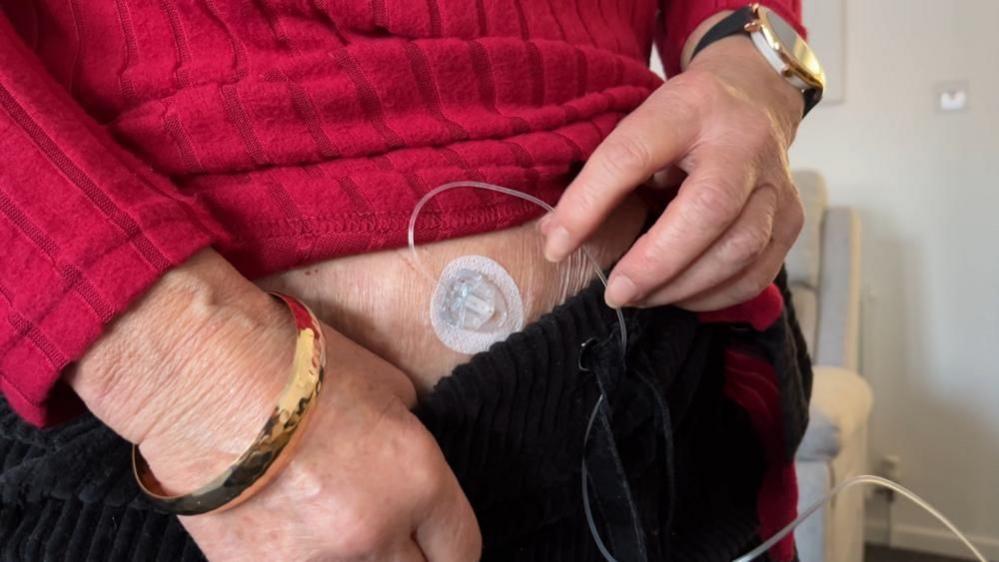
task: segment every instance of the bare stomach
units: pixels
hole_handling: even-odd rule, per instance
[[[542,254],[542,239],[534,220],[519,227],[419,246],[421,263],[434,279],[427,278],[421,271],[407,248],[337,258],[276,274],[256,282],[261,288],[286,292],[302,299],[311,306],[319,318],[348,337],[397,366],[411,377],[419,393],[427,392],[456,366],[468,360],[469,356],[450,349],[439,340],[432,329],[429,312],[436,276],[448,262],[461,256],[472,255],[486,256],[504,267],[516,283],[523,299],[525,323],[533,322],[590,283],[596,276],[592,266],[579,255],[558,265],[547,263]],[[624,253],[637,236],[647,211],[636,197],[622,204],[587,245],[602,269],[606,268]]]

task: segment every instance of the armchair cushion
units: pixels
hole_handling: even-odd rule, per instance
[[[810,412],[810,422],[796,457],[802,460],[831,460],[835,458],[854,435],[866,428],[873,403],[872,391],[868,383],[855,372],[838,367],[816,366],[814,370],[814,378]]]

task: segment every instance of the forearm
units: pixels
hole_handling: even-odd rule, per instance
[[[141,445],[154,470],[167,473],[215,474],[242,451],[260,428],[285,383],[294,345],[294,328],[286,309],[243,277],[215,252],[207,249],[164,276],[125,314],[117,320],[65,378],[95,415],[125,439]]]
[[[155,284],[161,276],[226,234],[199,202],[178,192],[173,184],[119,145],[52,77],[0,10],[0,219],[0,316],[8,320],[0,323],[0,390],[14,410],[31,424],[50,427],[81,412],[80,404],[61,386],[62,377],[104,333],[107,324]]]
[[[291,560],[411,559],[414,553],[428,560],[476,560],[481,547],[475,516],[435,441],[409,409],[415,404],[415,391],[404,373],[324,325],[328,370],[308,425],[285,467],[246,501],[233,508],[179,518],[208,560],[265,560],[276,552]],[[188,494],[220,474],[248,447],[265,422],[290,374],[296,331],[287,307],[257,288],[212,251],[204,251],[165,276],[107,331],[67,378],[93,412],[130,441],[138,442],[153,474],[167,495]]]

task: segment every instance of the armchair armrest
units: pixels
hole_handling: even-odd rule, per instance
[[[813,390],[810,408],[810,422],[797,454],[798,460],[831,460],[837,457],[851,437],[867,426],[873,403],[872,391],[867,381],[855,372],[838,367],[816,366],[814,370]]]
[[[817,338],[814,358],[815,364],[840,366],[852,371],[858,371],[858,358],[861,290],[860,271],[861,246],[859,217],[853,209],[841,207],[832,207],[827,210],[822,225],[822,261],[820,273]]]

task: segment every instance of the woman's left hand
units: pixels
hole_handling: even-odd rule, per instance
[[[714,43],[697,56],[686,71],[667,81],[621,123],[598,147],[562,197],[554,212],[542,221],[541,229],[546,238],[545,254],[550,260],[559,261],[579,247],[625,196],[653,176],[674,186],[682,179],[679,190],[653,226],[637,240],[612,271],[605,297],[610,306],[649,306],[672,304],[694,311],[717,310],[752,299],[774,280],[803,223],[803,209],[789,173],[787,154],[803,112],[803,96],[774,71],[746,37],[732,37]]]

